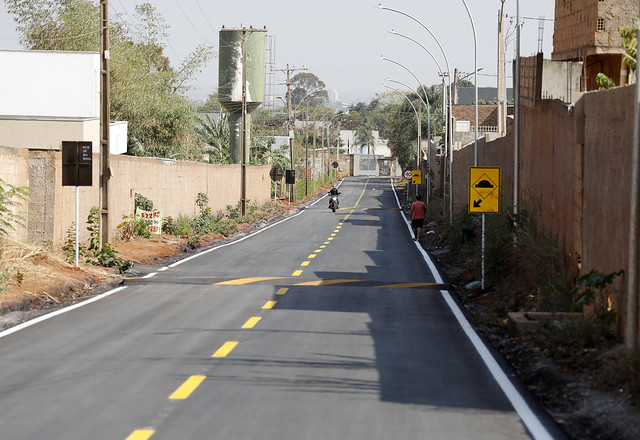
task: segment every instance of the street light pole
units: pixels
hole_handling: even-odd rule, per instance
[[[428,95],[423,85],[414,73],[408,68],[402,64],[396,61],[387,58],[381,55],[382,60],[388,61],[397,65],[405,69],[411,74],[421,87],[427,101],[425,101],[425,106],[427,107],[429,116],[429,131],[430,129],[430,113],[428,101]],[[446,181],[446,173],[443,172],[443,191],[444,189],[444,181]],[[444,196],[443,199],[443,210],[445,205],[444,202]],[[445,139],[445,146],[446,144],[446,137]],[[428,142],[429,144],[430,140],[429,138]],[[417,155],[420,157],[420,154]],[[430,130],[429,135],[430,137]]]
[[[474,60],[474,73],[475,105],[475,131],[474,158],[474,162],[475,166],[478,166],[478,124],[479,120],[478,113],[478,84],[477,80],[478,64],[478,56],[477,39],[477,35],[475,25],[472,15],[467,4],[466,0],[461,0],[465,7],[471,22],[473,32],[474,40],[474,51],[475,55]]]
[[[427,95],[424,100],[418,93],[419,97],[425,105],[427,109],[428,120],[427,133],[427,168],[426,185],[427,189],[426,193],[426,204],[429,205],[430,185],[431,159],[430,147],[431,139],[431,127],[430,104]],[[394,80],[390,78],[387,78],[388,81],[400,84],[411,90],[411,87],[399,81]],[[420,159],[422,156],[421,145],[419,143],[418,152]],[[421,129],[421,125],[419,128],[419,134]],[[419,164],[419,169],[422,169]]]
[[[417,121],[418,127],[417,156],[419,158],[421,154],[421,122],[420,117],[413,103],[407,95],[399,89],[383,84],[383,86],[392,90],[400,94],[408,101],[415,113]],[[409,200],[409,191],[407,191],[407,200]],[[390,82],[394,80],[388,79]],[[417,159],[418,164],[420,159]],[[393,81],[396,82],[398,81]]]
[[[449,163],[450,161],[449,169],[450,173],[449,177],[450,185],[449,191],[450,203],[450,221],[453,222],[453,194],[452,189],[453,175],[453,171],[452,167],[453,163],[453,149],[452,124],[453,118],[452,114],[451,93],[451,71],[448,58],[439,40],[431,30],[423,23],[415,17],[405,12],[379,4],[378,8],[401,14],[413,20],[425,29],[434,39],[438,45],[444,57],[449,77],[449,94],[448,98],[449,108],[449,143],[450,141],[449,150]],[[446,179],[446,173],[442,173],[445,174],[444,178]]]

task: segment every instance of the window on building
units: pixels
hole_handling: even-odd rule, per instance
[[[604,31],[605,29],[605,22],[604,18],[598,18],[597,21],[597,31]]]

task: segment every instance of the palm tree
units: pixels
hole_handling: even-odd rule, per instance
[[[366,120],[356,128],[354,139],[356,144],[367,147],[368,154],[372,154],[370,148],[373,147],[373,154],[375,154],[375,139],[373,135],[373,129],[372,124]]]
[[[202,122],[202,124],[197,130],[200,139],[208,145],[203,152],[210,154],[210,162],[224,164],[231,163],[230,154],[230,134],[227,114],[223,112],[217,121],[209,115],[206,115]]]

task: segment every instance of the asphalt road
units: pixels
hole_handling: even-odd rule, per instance
[[[129,280],[125,289],[109,293],[99,300],[15,331],[0,333],[0,439],[48,440],[239,439],[296,440],[337,439],[488,439],[561,438],[556,427],[547,422],[503,372],[468,325],[411,237],[388,178],[355,178],[342,182],[341,210],[331,213],[326,197],[292,218],[239,240],[162,269],[146,278]]]

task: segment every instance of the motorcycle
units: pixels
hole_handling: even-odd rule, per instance
[[[337,208],[339,203],[338,200],[338,196],[336,195],[330,195],[329,204],[329,208],[333,211],[331,212],[335,212]]]

